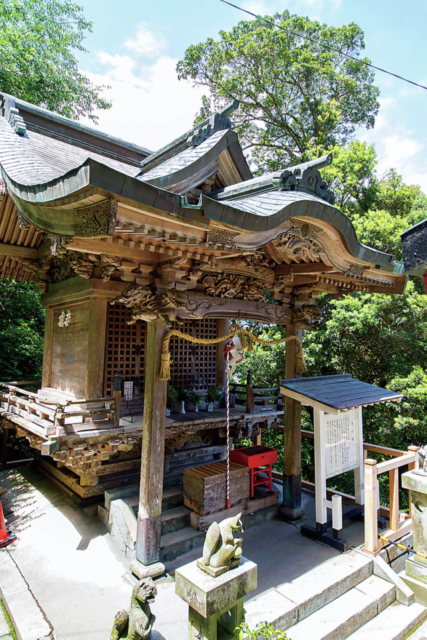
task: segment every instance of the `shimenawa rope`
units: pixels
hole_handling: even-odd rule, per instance
[[[171,376],[170,370],[171,358],[169,347],[170,339],[174,336],[184,339],[193,343],[207,345],[218,344],[238,335],[243,347],[252,352],[253,346],[253,341],[265,346],[270,346],[285,343],[292,340],[296,341],[298,346],[298,350],[296,354],[296,373],[303,373],[308,370],[304,361],[301,340],[296,336],[290,336],[283,338],[269,341],[261,339],[248,330],[238,327],[225,335],[217,338],[208,339],[198,338],[174,329],[168,331],[163,340],[161,359],[160,376],[160,380],[170,380]]]

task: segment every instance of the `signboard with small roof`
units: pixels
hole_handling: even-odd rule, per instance
[[[349,549],[349,543],[342,539],[343,520],[342,499],[341,495],[333,495],[332,500],[327,500],[326,480],[354,469],[355,491],[355,506],[345,514],[346,518],[363,514],[364,497],[363,476],[363,424],[362,407],[402,399],[401,394],[357,380],[348,374],[338,375],[285,379],[280,382],[280,389],[282,394],[313,408],[314,422],[316,526],[308,524],[302,525],[301,532],[305,535],[320,540],[342,551]],[[332,509],[332,518],[328,518],[328,509]],[[332,524],[332,533],[328,532]]]

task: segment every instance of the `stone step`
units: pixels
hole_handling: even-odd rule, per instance
[[[195,548],[200,547],[203,545],[205,537],[205,532],[199,532],[191,527],[187,527],[161,536],[160,559],[162,562],[174,559],[174,558]]]
[[[371,576],[311,615],[287,630],[289,640],[334,640],[344,640],[388,607],[395,599],[395,586],[376,576]]]
[[[167,510],[162,513],[162,525],[161,534],[164,535],[171,533],[190,526],[190,516],[191,510],[184,506],[179,506],[172,509]]]
[[[402,640],[424,620],[427,618],[427,612],[426,608],[417,603],[407,606],[396,601],[389,606],[375,617],[364,625],[354,633],[349,636],[348,640]]]
[[[298,606],[298,620],[301,621],[354,587],[373,574],[373,563],[372,559],[356,551],[351,551],[330,559],[288,583],[276,587],[277,592]]]
[[[170,486],[163,489],[162,512],[164,512],[170,509],[183,505],[183,490],[182,486]]]

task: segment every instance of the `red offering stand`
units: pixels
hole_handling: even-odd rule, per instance
[[[234,461],[249,467],[251,471],[251,498],[254,498],[254,487],[269,484],[269,490],[272,491],[272,466],[277,460],[277,450],[266,446],[256,445],[257,446],[246,447],[230,451],[230,460]],[[265,475],[267,472],[267,478]]]

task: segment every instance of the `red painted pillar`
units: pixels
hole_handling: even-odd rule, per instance
[[[427,274],[423,276],[425,286],[426,292],[427,295]]]

